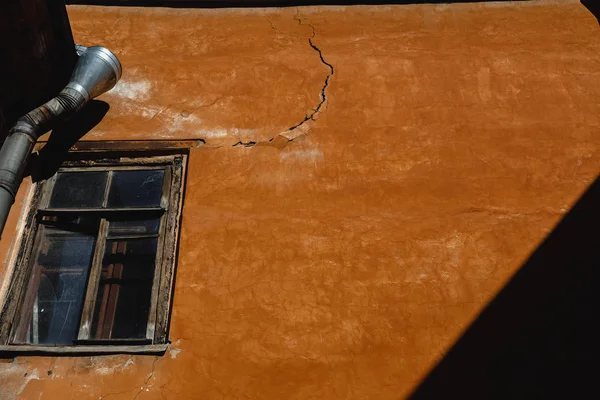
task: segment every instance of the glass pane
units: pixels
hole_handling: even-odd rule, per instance
[[[96,237],[55,228],[41,227],[41,236],[34,263],[22,309],[20,324],[17,330],[16,341],[34,344],[71,344],[77,337],[83,300],[85,294],[88,275],[92,260]]]
[[[107,240],[94,312],[92,327],[92,338],[101,339],[128,338],[145,338],[149,312],[153,279],[154,275],[157,244],[157,238],[143,238],[145,239]]]
[[[108,201],[108,207],[112,208],[127,207],[156,207],[160,206],[160,202],[164,175],[164,170],[136,170],[132,171],[114,171]]]
[[[123,219],[115,219],[110,221],[109,224],[108,236],[140,235],[153,234],[158,234],[158,231],[160,223],[160,218],[144,219],[130,219],[125,220]]]
[[[107,172],[62,172],[58,174],[51,197],[49,205],[50,208],[69,208],[98,207],[102,206],[107,177]]]
[[[41,223],[50,227],[54,227],[73,232],[83,233],[94,236],[97,235],[99,227],[99,217],[91,215],[76,215],[69,213],[61,215],[46,215],[41,218]]]

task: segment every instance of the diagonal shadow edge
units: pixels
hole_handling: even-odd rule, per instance
[[[599,23],[600,23],[600,3],[596,0],[580,0],[580,2],[583,6],[587,8],[590,13],[592,13]]]
[[[593,270],[600,266],[600,177],[597,177],[568,213],[538,247],[493,300],[489,303],[448,352],[408,398],[413,399],[435,399],[439,398],[460,399],[560,398],[588,398],[596,387],[592,367],[595,361],[592,350],[597,342],[594,317],[597,285],[592,276]]]

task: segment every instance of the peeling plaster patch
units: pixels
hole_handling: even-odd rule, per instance
[[[27,368],[20,364],[16,362],[16,358],[12,363],[0,363],[0,375],[5,376],[11,375],[22,376],[26,373],[27,373]]]
[[[28,384],[31,380],[40,380],[38,369],[31,369],[28,361],[22,359],[14,358],[12,362],[0,362],[0,400],[13,400],[21,396],[19,396],[25,389]],[[43,375],[46,375],[46,369],[43,369]]]
[[[31,380],[39,380],[39,376],[38,371],[37,369],[34,369],[32,373],[27,375],[25,378],[25,382],[20,386],[16,393],[17,395],[22,393],[22,392]]]
[[[176,359],[178,354],[183,350],[179,348],[173,348],[169,350],[169,352],[171,359]]]
[[[122,356],[114,356],[116,357],[104,358],[99,361],[91,359],[94,373],[103,376],[112,374],[116,372],[119,372],[124,370],[134,363],[133,358],[129,357],[125,363],[122,363]]]
[[[150,93],[152,86],[151,82],[147,80],[135,81],[121,80],[113,89],[108,92],[108,94],[116,96],[122,98],[141,101],[148,100],[150,97]]]
[[[314,120],[309,120],[304,123],[296,128],[292,130],[286,131],[278,135],[283,137],[289,141],[292,141],[301,136],[307,135],[314,125]]]
[[[172,345],[170,349],[169,348],[170,357],[173,359],[175,359],[182,350],[181,348],[175,347],[173,346],[177,346],[180,344],[181,340],[182,339],[179,339],[172,343]]]
[[[323,152],[320,150],[315,149],[311,150],[296,150],[285,152],[280,153],[280,160],[293,159],[305,161],[310,161],[314,162],[318,161],[323,160]]]

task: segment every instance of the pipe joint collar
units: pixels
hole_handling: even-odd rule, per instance
[[[13,126],[10,130],[9,135],[15,134],[17,132],[25,134],[30,142],[34,145],[41,134],[40,133],[39,126],[31,121],[26,116],[19,119]]]
[[[13,203],[16,197],[16,189],[12,183],[12,182],[7,181],[0,179],[0,188],[4,189],[11,197],[13,201]]]

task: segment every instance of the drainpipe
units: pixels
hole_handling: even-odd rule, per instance
[[[11,129],[0,151],[0,237],[3,230],[11,207],[14,202],[16,194],[23,178],[23,174],[30,154],[39,137],[51,129],[59,122],[66,120],[79,110],[92,99],[113,88],[120,78],[122,71],[120,63],[115,55],[106,48],[98,46],[88,47],[76,45],[76,52],[79,57],[69,82],[66,86],[57,96],[18,119]]]

